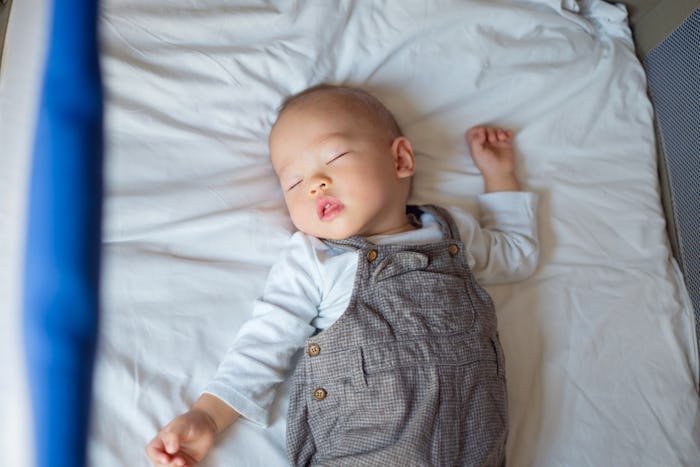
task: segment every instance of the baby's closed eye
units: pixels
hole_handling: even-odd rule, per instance
[[[333,156],[328,160],[327,164],[329,164],[335,161],[348,154],[350,153],[346,151],[339,154]]]
[[[302,180],[303,179],[297,179],[287,184],[287,191],[290,191],[297,187],[301,184]]]

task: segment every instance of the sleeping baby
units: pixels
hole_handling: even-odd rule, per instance
[[[466,135],[472,158],[483,175],[486,193],[479,196],[481,222],[462,209],[429,205],[407,205],[416,166],[413,149],[389,111],[375,98],[362,90],[344,86],[318,85],[286,99],[269,136],[271,162],[278,177],[292,221],[297,228],[279,261],[272,267],[262,297],[256,301],[251,319],[243,325],[216,373],[192,408],[167,424],[145,448],[155,466],[194,466],[212,448],[216,435],[242,417],[265,427],[277,388],[302,349],[293,378],[287,418],[286,447],[291,465],[373,466],[394,465],[448,466],[457,465],[503,466],[508,428],[504,363],[492,300],[480,285],[523,280],[535,270],[539,250],[536,227],[536,195],[521,191],[516,175],[511,131],[483,126],[472,127]]]

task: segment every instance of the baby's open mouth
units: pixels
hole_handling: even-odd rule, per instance
[[[328,221],[332,219],[344,209],[344,206],[342,202],[332,197],[324,196],[317,199],[316,206],[317,214],[320,220],[324,221]]]

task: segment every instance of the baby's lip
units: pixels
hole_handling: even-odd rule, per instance
[[[341,201],[329,196],[322,196],[317,199],[316,204],[316,211],[318,216],[321,221],[328,221],[332,219],[344,209],[344,205]]]

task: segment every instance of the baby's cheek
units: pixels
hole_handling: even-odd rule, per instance
[[[299,212],[293,209],[290,209],[289,211],[291,219],[296,228],[302,231],[305,224],[306,226],[307,221]]]
[[[291,219],[293,223],[297,230],[310,234],[315,234],[311,231],[314,227],[314,223],[312,218],[311,213],[305,211],[305,210],[292,207],[288,206]]]

